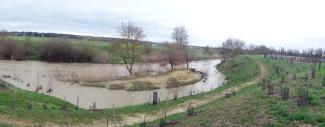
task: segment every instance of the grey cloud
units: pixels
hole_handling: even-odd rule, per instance
[[[214,5],[214,0],[192,1],[181,0],[177,1],[171,0],[161,0],[156,1],[148,0],[90,0],[2,0],[0,7],[0,28],[9,30],[28,31],[59,32],[118,37],[117,28],[122,21],[131,21],[143,27],[147,36],[146,40],[155,41],[161,41],[170,40],[170,35],[174,26],[183,25],[189,28],[190,38],[190,43],[194,45],[207,46],[205,45],[216,46],[220,46],[225,39],[230,36],[240,37],[249,43],[269,45],[273,47],[305,48],[316,47],[325,47],[323,30],[318,30],[325,26],[316,26],[308,27],[308,22],[304,24],[296,23],[297,26],[305,26],[304,29],[313,31],[307,28],[315,29],[311,36],[308,32],[297,32],[290,27],[285,27],[273,25],[284,29],[278,30],[271,26],[267,27],[274,22],[266,20],[261,20],[253,14],[245,13],[244,9],[242,14],[235,10],[230,12],[224,11],[228,4],[233,5],[230,3],[225,4],[221,3]],[[282,31],[299,34],[299,36],[286,36],[281,33],[277,34]],[[243,17],[248,16],[249,18],[240,21],[232,20],[243,15]],[[272,13],[277,14],[275,11],[263,10]],[[209,10],[205,10],[206,6],[210,6]],[[233,23],[238,24],[235,28]],[[272,43],[264,43],[262,42],[271,42]],[[319,23],[324,19],[320,19]],[[261,22],[261,24],[253,24]],[[266,27],[262,29],[261,26]],[[255,35],[260,34],[261,36]]]

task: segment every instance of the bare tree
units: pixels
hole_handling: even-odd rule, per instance
[[[174,28],[172,35],[172,39],[178,44],[183,45],[187,45],[188,43],[188,34],[185,28],[186,27],[180,26],[182,27],[178,27]]]
[[[0,42],[2,42],[8,38],[8,32],[5,30],[0,30]]]
[[[182,51],[184,52],[186,65],[187,65],[187,70],[189,67],[189,62],[190,60],[188,50],[188,38],[189,36],[185,28],[186,27],[180,26],[182,27],[178,27],[174,28],[172,35],[172,39],[174,40],[176,44],[182,47]]]
[[[244,45],[245,45],[244,41],[240,40],[241,39],[232,38],[228,38],[227,40],[223,42],[222,47],[223,47],[225,51],[224,52],[224,57],[229,58],[233,58],[235,56],[240,54]]]
[[[316,50],[316,57],[318,58],[319,66],[319,70],[321,70],[321,66],[322,62],[321,60],[323,55],[323,51],[324,52],[322,48],[320,48]]]
[[[126,66],[127,69],[132,76],[133,74],[133,66],[136,60],[137,54],[136,55],[136,50],[139,46],[140,40],[142,40],[145,36],[145,35],[142,28],[130,22],[124,23],[123,21],[119,30],[120,36],[121,36],[123,40],[122,41],[124,45],[123,46],[123,53],[121,54],[123,61]]]
[[[182,46],[175,43],[171,43],[165,42],[165,48],[163,52],[164,56],[164,61],[168,61],[168,62],[170,65],[172,70],[173,70],[175,65],[182,63],[184,60],[184,56],[185,56],[183,51],[183,47]]]
[[[13,59],[13,55],[15,51],[15,49],[17,46],[17,44],[12,42],[12,41],[9,37],[9,35],[7,31],[5,30],[0,30],[0,58],[5,59]]]

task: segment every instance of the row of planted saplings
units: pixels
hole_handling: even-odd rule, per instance
[[[291,99],[292,99],[296,102],[298,106],[302,106],[307,105],[309,104],[308,95],[308,87],[301,85],[299,85],[298,90],[298,96],[292,96]],[[262,90],[265,90],[266,88],[267,94],[267,95],[272,96],[275,94],[276,94],[275,89],[275,85],[269,82],[271,81],[267,80],[263,83],[262,84]],[[290,87],[288,85],[284,84],[281,87],[280,85],[280,90],[279,94],[281,98],[281,99],[286,100],[290,99]]]
[[[318,57],[297,57],[285,55],[264,55],[264,58],[268,58],[274,60],[279,60],[286,61],[292,63],[313,63],[316,68],[317,63],[318,65],[318,69],[321,70],[322,62],[320,54]]]
[[[308,99],[308,90],[311,85],[312,85],[311,80],[315,78],[316,76],[316,72],[314,68],[315,67],[311,67],[308,72],[303,78],[304,82],[302,83],[305,85],[299,85],[298,88],[298,96],[293,96],[292,99],[295,100],[298,106],[302,106],[306,105],[310,103]],[[280,78],[280,95],[282,99],[286,100],[290,98],[290,87],[287,85],[285,84],[289,84],[289,80],[286,80],[286,79],[285,75],[280,72],[284,70],[281,67],[277,66],[276,67],[275,71],[276,75]],[[267,94],[269,95],[273,95],[274,93],[274,84],[272,85],[271,81],[264,78],[261,83],[262,87],[263,90],[267,89]],[[291,76],[291,79],[295,81],[298,81],[297,76],[294,72]],[[323,76],[321,86],[324,87],[325,87],[325,76]],[[325,97],[321,97],[322,103],[325,104]],[[284,73],[288,75],[290,73],[288,72]]]

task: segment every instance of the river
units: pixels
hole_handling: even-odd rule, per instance
[[[17,87],[26,90],[35,91],[38,85],[44,87],[38,91],[38,92],[59,98],[71,102],[72,104],[76,104],[78,99],[78,105],[83,108],[88,109],[96,102],[96,108],[100,109],[105,108],[110,108],[114,105],[116,107],[120,107],[145,103],[152,101],[152,96],[154,91],[158,92],[158,95],[161,101],[166,100],[173,99],[175,94],[179,97],[186,96],[203,92],[206,92],[221,86],[225,80],[225,76],[214,67],[221,62],[218,58],[214,60],[210,60],[194,61],[189,64],[190,68],[194,68],[198,71],[207,73],[207,79],[204,81],[200,81],[194,84],[171,89],[163,88],[151,91],[139,91],[133,92],[122,90],[111,90],[107,88],[87,87],[78,85],[65,80],[63,79],[75,75],[79,77],[84,77],[83,80],[103,80],[112,78],[118,76],[128,76],[128,73],[124,65],[101,64],[81,63],[50,63],[35,61],[12,61],[0,60],[0,73],[1,79],[10,83]],[[135,65],[135,72],[147,72],[152,75],[168,71],[169,67],[153,63],[153,64],[148,63],[144,64],[139,64]],[[46,92],[50,87],[53,91],[49,93]]]

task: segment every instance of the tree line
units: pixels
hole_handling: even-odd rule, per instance
[[[78,45],[73,45],[70,39],[62,38],[52,38],[41,43],[39,46],[35,47],[31,40],[30,36],[26,36],[22,42],[17,42],[12,39],[9,35],[7,31],[2,30],[0,33],[0,59],[15,60],[40,60],[52,62],[95,62],[97,63],[102,61],[106,57],[101,57],[98,53],[87,44],[81,43]]]
[[[113,47],[115,48],[116,52],[113,53],[115,53],[122,58],[125,65],[130,74],[133,74],[133,66],[137,59],[137,58],[141,57],[136,51],[141,46],[145,47],[143,49],[144,54],[141,56],[146,56],[146,54],[149,54],[151,49],[148,45],[140,45],[140,43],[145,36],[145,35],[142,28],[136,25],[131,22],[127,22],[125,23],[123,22],[120,27],[119,30],[120,35],[123,41],[122,41],[118,43],[114,43]],[[155,55],[154,61],[157,62],[162,62],[169,63],[172,70],[174,69],[175,65],[182,63],[186,63],[187,70],[189,67],[189,62],[192,60],[189,54],[188,46],[189,48],[188,38],[189,36],[185,28],[185,27],[180,26],[182,27],[175,27],[172,32],[171,37],[173,40],[173,42],[165,42],[161,51],[159,54]]]
[[[298,50],[296,49],[287,49],[283,48],[277,49],[271,47],[267,47],[264,45],[250,45],[245,47],[245,42],[242,40],[235,38],[228,38],[227,40],[223,42],[222,46],[219,52],[222,54],[223,58],[227,59],[228,58],[232,58],[237,55],[244,54],[266,55],[281,56],[301,57],[302,57],[310,59],[317,59],[317,61],[321,61],[325,62],[325,49],[321,48],[314,49],[314,48]]]
[[[36,44],[32,41],[31,36],[24,36],[23,40],[18,41],[13,38],[12,32],[8,32],[4,30],[0,31],[0,59],[15,60],[39,60],[51,62],[84,62],[105,63],[109,63],[109,61],[120,61],[116,63],[124,63],[130,74],[133,74],[133,65],[137,62],[156,62],[164,64],[169,64],[171,69],[174,69],[176,65],[185,63],[188,70],[190,61],[201,59],[194,54],[190,51],[197,47],[189,46],[189,36],[185,27],[181,26],[174,28],[171,34],[172,42],[165,42],[154,48],[152,43],[147,43],[144,39],[146,35],[143,30],[143,28],[131,22],[122,22],[118,29],[120,38],[113,42],[108,43],[104,50],[97,50],[88,43],[74,43],[71,38],[62,36],[58,37],[51,37],[41,42]],[[216,53],[216,49],[208,47],[201,48],[206,56],[211,57]],[[30,32],[34,35],[36,33]]]

